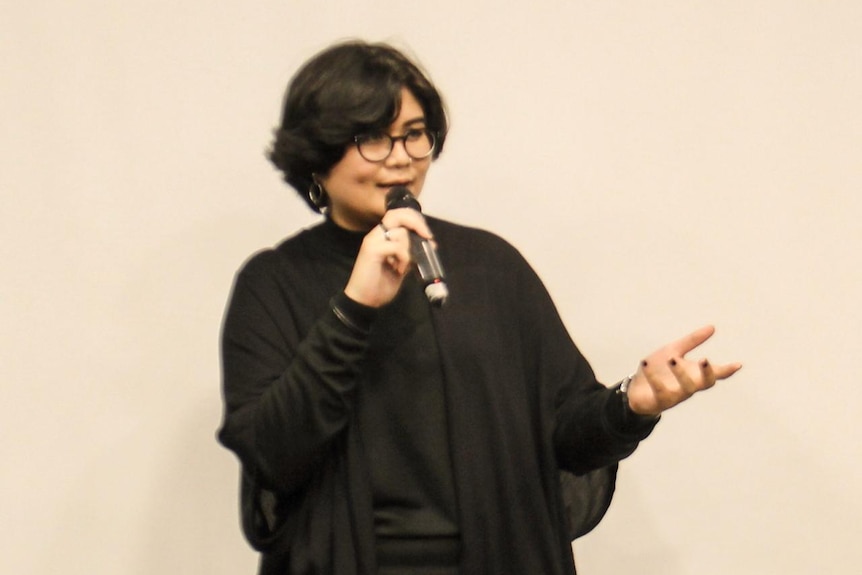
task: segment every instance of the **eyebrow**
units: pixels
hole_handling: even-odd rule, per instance
[[[408,120],[403,123],[402,126],[411,126],[415,124],[423,123],[427,124],[427,120],[425,116],[424,115],[419,117]]]

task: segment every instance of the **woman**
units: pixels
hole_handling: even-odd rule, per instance
[[[237,454],[242,464],[242,514],[245,534],[262,555],[260,574],[418,574],[560,574],[574,572],[570,539],[594,526],[610,502],[616,462],[630,454],[651,431],[661,412],[733,373],[741,366],[688,361],[684,355],[712,335],[706,327],[649,355],[632,376],[612,390],[600,384],[567,333],[541,281],[514,248],[492,234],[431,218],[411,209],[386,209],[386,194],[401,185],[419,198],[428,169],[444,147],[448,125],[440,95],[422,72],[401,53],[387,45],[348,41],[325,50],[306,63],[291,80],[270,157],[286,179],[325,220],[252,257],[237,274],[223,329],[224,420],[218,439]],[[431,308],[411,267],[411,233],[436,243],[453,296],[442,308]]]

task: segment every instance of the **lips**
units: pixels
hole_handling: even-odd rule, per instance
[[[410,181],[396,181],[398,182],[393,182],[378,184],[379,187],[390,189],[394,187],[399,186],[409,187],[411,183]]]

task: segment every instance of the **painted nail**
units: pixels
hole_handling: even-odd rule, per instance
[[[701,367],[705,369],[709,367],[709,365],[710,365],[708,360],[704,359],[701,363]]]
[[[677,361],[673,358],[671,360],[670,358],[669,364],[673,367],[675,367],[677,365]]]
[[[647,360],[642,360],[641,362],[641,366],[644,368],[645,368],[649,365],[648,364]]]

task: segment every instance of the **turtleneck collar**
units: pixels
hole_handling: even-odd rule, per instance
[[[325,216],[324,220],[318,227],[322,237],[323,244],[328,248],[343,256],[347,256],[354,258],[358,253],[364,238],[367,232],[347,230],[341,227],[330,218]]]

